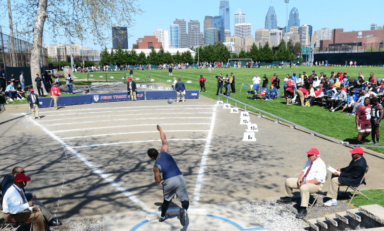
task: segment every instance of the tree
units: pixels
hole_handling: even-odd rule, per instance
[[[170,52],[166,52],[164,55],[164,63],[168,63],[169,64],[174,62],[173,59],[173,58]]]
[[[302,55],[301,54],[302,50],[301,49],[301,45],[298,41],[294,46],[293,52],[292,53],[296,56]]]
[[[274,57],[272,49],[270,47],[268,42],[266,42],[266,43],[262,49],[263,53],[262,51],[263,55],[263,60],[266,61],[273,61],[274,59]]]
[[[275,59],[281,61],[286,60],[290,60],[290,53],[287,49],[284,39],[282,39],[278,47],[278,49],[275,55]]]
[[[122,45],[118,45],[118,48],[115,55],[114,59],[116,63],[117,64],[119,65],[124,64],[124,52],[121,46]]]
[[[147,64],[147,60],[144,52],[143,51],[139,54],[137,63],[140,64]]]
[[[134,65],[139,63],[138,60],[139,62],[137,52],[134,50],[132,50],[131,53],[131,64],[133,64]]]
[[[158,64],[159,63],[157,54],[156,50],[152,47],[152,49],[148,57],[147,56],[148,63],[154,64]]]
[[[184,62],[186,62],[190,64],[192,64],[194,62],[193,59],[192,55],[190,51],[188,51],[184,53]]]
[[[124,52],[123,58],[124,56],[124,64],[128,64],[132,63],[131,59],[132,61],[132,56],[130,52],[126,50]]]
[[[247,55],[245,51],[243,50],[241,50],[239,54],[239,58],[247,58]]]
[[[237,53],[233,53],[232,55],[232,59],[238,59],[239,57]]]
[[[177,52],[174,56],[173,54],[173,61],[177,63],[181,63],[182,62],[182,58],[178,50]]]
[[[287,48],[290,53],[294,53],[294,47],[292,43],[292,40],[289,40],[287,44]]]
[[[259,57],[260,59],[259,54],[259,50],[255,43],[254,43],[251,48],[249,52],[249,57],[253,59],[253,61],[258,61],[260,60]]]
[[[110,62],[110,55],[106,47],[102,52],[100,61],[98,62],[102,65],[108,65]]]
[[[163,48],[161,45],[161,47],[158,53],[157,52],[158,63],[161,64],[165,63],[164,58],[165,58],[164,55],[165,53]]]
[[[48,32],[56,37],[62,36],[65,37],[72,43],[76,40],[85,40],[89,38],[93,38],[93,42],[96,42],[103,46],[109,41],[111,25],[123,25],[131,28],[133,21],[133,15],[143,12],[136,3],[136,0],[39,0],[18,0],[16,9],[18,9],[17,14],[21,15],[20,24],[24,26],[24,31],[30,31],[33,35],[33,44],[31,50],[31,74],[33,83],[36,74],[40,74],[41,55],[43,46],[42,45],[44,32]]]

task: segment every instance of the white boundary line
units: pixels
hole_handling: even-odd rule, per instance
[[[216,111],[217,107],[216,105],[213,109],[213,113],[211,119],[211,124],[206,141],[206,142],[203,154],[201,158],[201,161],[197,178],[195,188],[193,200],[193,204],[196,205],[198,204],[200,197],[200,192],[203,181],[204,173],[206,165],[206,164],[210,150],[213,133],[216,117]]]
[[[157,142],[162,141],[159,139],[155,139],[157,140],[145,140],[135,141],[119,142],[107,143],[99,144],[95,144],[79,146],[72,146],[70,147],[74,149],[85,148],[95,147],[104,146],[109,146],[125,144],[142,143]],[[169,139],[166,141],[205,141],[208,139]]]
[[[144,131],[140,132],[133,132],[115,133],[103,134],[95,135],[83,136],[65,137],[66,138],[60,137],[62,140],[73,139],[83,138],[96,137],[110,136],[123,135],[133,134],[137,134],[146,133],[144,134],[151,133],[160,133],[157,131]],[[185,132],[207,132],[210,130],[168,130],[164,132],[170,133],[173,132],[178,132],[182,133]]]
[[[74,132],[72,131],[85,131],[101,129],[118,128],[128,127],[147,126],[155,126],[158,124],[138,124],[134,125],[125,125],[103,127],[99,127],[83,128],[77,129],[61,130],[55,131],[52,133]],[[160,125],[167,125],[171,126],[182,125],[210,125],[210,123],[163,123]]]
[[[79,153],[75,151],[72,147],[69,146],[63,141],[58,137],[51,132],[42,125],[38,123],[29,116],[26,114],[22,114],[28,117],[28,119],[32,121],[35,125],[39,127],[50,136],[66,148],[90,168],[92,169],[92,171],[103,178],[118,190],[139,206],[144,210],[150,211],[150,209],[146,208],[145,204],[139,199],[131,193],[123,188],[120,184],[113,180],[109,177],[109,174],[104,173],[104,172],[95,166],[89,161]]]
[[[210,117],[156,117],[154,118],[130,118],[116,119],[108,120],[108,122],[111,121],[125,121],[142,120],[153,120],[172,119],[186,119],[190,120],[197,119],[210,119]],[[50,124],[46,124],[46,126],[56,126],[67,125],[82,124],[86,124],[100,122],[102,121],[84,121],[82,122],[63,123]]]

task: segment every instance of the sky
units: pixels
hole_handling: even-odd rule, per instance
[[[297,8],[299,12],[301,25],[305,24],[313,26],[313,31],[326,27],[333,29],[336,28],[344,28],[344,31],[353,31],[370,30],[370,23],[377,23],[378,26],[384,26],[384,17],[382,16],[384,7],[384,0],[371,0],[361,1],[355,0],[351,1],[345,0],[289,0],[288,9],[288,14],[293,7]],[[205,16],[215,16],[219,15],[219,10],[220,0],[191,0],[187,1],[173,0],[138,0],[141,9],[145,11],[143,14],[134,16],[135,20],[135,24],[128,31],[129,35],[128,42],[130,49],[137,39],[145,36],[152,35],[155,30],[159,28],[167,30],[176,18],[180,19],[184,19],[187,23],[191,20],[199,20],[200,24],[201,32],[203,32]],[[265,17],[270,6],[274,6],[277,17],[278,26],[286,26],[286,22],[287,4],[282,0],[229,0],[231,17],[230,21],[232,34],[234,33],[233,18],[233,14],[240,8],[246,15],[246,22],[252,24],[252,35],[255,36],[255,30],[264,27],[265,21]],[[4,17],[1,21],[2,28],[4,33],[9,33],[7,17]],[[98,45],[94,45],[92,41],[84,42],[84,46],[99,50],[103,49]],[[44,41],[45,45],[54,44],[49,35],[45,37]],[[63,43],[67,42],[65,38],[60,38],[56,40]],[[112,38],[110,42],[108,48],[112,48]],[[110,33],[112,36],[112,29]]]

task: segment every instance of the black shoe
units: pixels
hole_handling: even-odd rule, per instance
[[[290,197],[283,197],[281,198],[275,202],[279,203],[291,203],[292,202],[292,198]]]
[[[159,222],[163,222],[164,221],[170,217],[167,213],[164,217],[160,217],[159,220]]]
[[[52,219],[48,224],[48,226],[61,226],[62,224],[57,218],[56,219]]]
[[[182,226],[185,226],[186,216],[186,210],[184,208],[180,208],[179,213],[180,218],[180,222]]]
[[[305,207],[301,207],[296,217],[298,219],[303,219],[307,214],[307,208]]]

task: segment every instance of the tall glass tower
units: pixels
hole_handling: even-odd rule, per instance
[[[224,22],[224,30],[230,30],[230,12],[229,1],[227,0],[223,0],[221,2],[220,0],[219,16],[220,14],[223,18]]]
[[[218,37],[219,41],[224,42],[225,42],[225,33],[224,20],[223,16],[214,16],[212,22],[212,27],[213,27],[218,29]]]
[[[243,10],[239,9],[238,9],[236,13],[234,15],[234,29],[236,24],[245,23],[246,14],[241,11]]]
[[[273,29],[277,29],[277,16],[275,12],[275,10],[273,6],[270,6],[270,7],[266,16],[265,25],[265,29],[271,30]]]
[[[290,28],[294,26],[298,26],[299,27],[300,25],[299,12],[297,8],[295,7],[294,6],[290,12],[288,24],[288,27],[286,31],[289,32]]]
[[[181,41],[180,26],[177,24],[171,24],[170,27],[170,47],[179,48],[180,48],[180,39]]]

